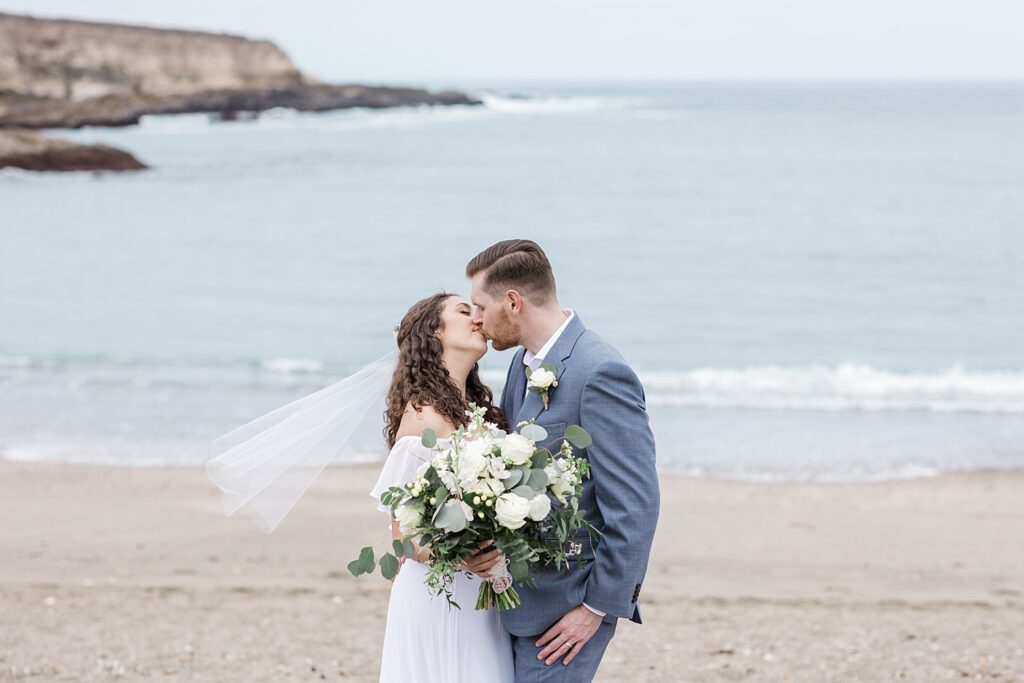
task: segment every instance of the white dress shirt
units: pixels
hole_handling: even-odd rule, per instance
[[[528,349],[525,352],[523,359],[523,364],[536,370],[542,364],[545,357],[565,330],[575,315],[574,311],[570,309],[564,309],[562,312],[568,316],[562,324],[535,354]]]

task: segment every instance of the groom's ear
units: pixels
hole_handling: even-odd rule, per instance
[[[525,300],[523,296],[516,290],[508,290],[505,295],[506,299],[510,306],[511,312],[520,313],[523,311]]]

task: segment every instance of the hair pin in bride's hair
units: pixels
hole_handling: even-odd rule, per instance
[[[400,328],[400,325],[397,325],[393,327],[393,334],[396,341],[397,341]]]

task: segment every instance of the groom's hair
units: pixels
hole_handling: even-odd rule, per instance
[[[481,272],[485,273],[483,287],[492,296],[509,289],[516,289],[535,305],[543,305],[552,301],[556,295],[556,287],[554,275],[548,258],[539,245],[530,240],[516,239],[498,242],[479,253],[466,266],[466,276],[472,278]]]

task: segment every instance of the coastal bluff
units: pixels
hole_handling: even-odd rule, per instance
[[[376,108],[419,105],[473,105],[481,102],[456,91],[431,92],[424,89],[325,84],[301,72],[282,49],[269,41],[224,34],[60,19],[47,19],[0,13],[0,127],[34,128],[133,125],[145,114],[211,112],[231,119],[239,111],[261,111],[276,107],[288,107],[307,112],[356,107]]]
[[[205,112],[231,121],[241,112],[258,112],[282,106],[301,111],[323,111],[358,107],[375,108],[426,105],[478,105],[482,103],[456,90],[435,92],[416,88],[326,84],[300,71],[282,49],[270,41],[225,34],[17,15],[0,12],[0,131],[8,129],[6,146],[40,148],[43,138],[14,135],[10,129],[77,128],[88,126],[123,126],[137,124],[143,115]],[[67,154],[66,145],[54,146]]]

